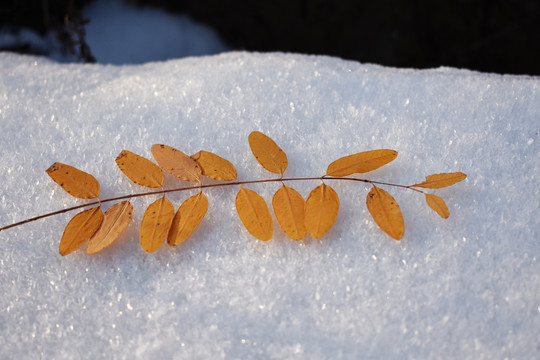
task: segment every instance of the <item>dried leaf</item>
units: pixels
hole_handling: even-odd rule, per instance
[[[65,229],[62,236],[59,247],[59,253],[63,256],[67,255],[77,250],[80,246],[94,235],[101,225],[103,218],[103,214],[100,206],[98,206],[81,212],[77,214],[70,220]]]
[[[236,197],[235,203],[238,214],[243,224],[250,234],[260,240],[266,241],[272,238],[273,232],[273,226],[271,214],[264,199],[254,191],[240,186],[240,189]]]
[[[200,178],[202,173],[200,167],[195,160],[182,152],[172,147],[165,145],[157,144],[152,146],[151,150],[154,157],[161,168],[171,174],[182,180],[193,182],[200,182]]]
[[[418,187],[434,189],[450,186],[465,179],[467,175],[461,172],[455,172],[453,173],[443,173],[426,176],[426,181],[411,186]]]
[[[174,206],[168,199],[163,196],[148,206],[148,207],[143,216],[140,228],[140,243],[143,250],[150,253],[156,251],[162,244],[167,237],[174,215]]]
[[[206,196],[201,191],[183,202],[173,219],[172,225],[169,231],[167,240],[169,245],[174,246],[178,245],[186,240],[190,236],[200,223],[207,212],[208,206],[208,201]]]
[[[204,151],[199,151],[199,152],[191,156],[198,164],[200,167],[203,175],[211,178],[215,180],[220,180],[229,181],[237,179],[237,173],[235,167],[227,160],[217,155],[210,152]]]
[[[356,173],[364,173],[372,171],[394,160],[397,156],[398,152],[394,150],[384,149],[379,150],[374,150],[362,152],[343,157],[331,163],[328,167],[326,175],[340,177],[347,176]]]
[[[56,162],[49,167],[46,171],[49,176],[67,192],[72,196],[85,199],[95,198],[99,196],[100,188],[99,182],[91,175],[85,172],[68,165]]]
[[[133,205],[128,201],[124,201],[111,206],[105,213],[103,217],[103,221],[99,229],[90,240],[87,249],[87,254],[93,254],[102,250],[113,243],[127,227],[133,218]]]
[[[389,193],[382,189],[377,187],[374,185],[367,196],[366,204],[369,211],[378,226],[386,233],[393,238],[397,240],[401,239],[404,233],[404,223],[401,211],[396,201]]]
[[[306,227],[311,236],[315,238],[321,238],[328,232],[333,225],[337,217],[339,209],[339,199],[337,194],[333,188],[323,183],[323,184],[314,189],[309,195],[306,202],[305,221]]]
[[[148,159],[126,150],[122,150],[115,160],[115,161],[122,172],[131,180],[138,185],[155,188],[163,186],[164,175],[161,168]]]
[[[428,205],[430,207],[438,214],[443,218],[448,218],[450,214],[448,209],[444,201],[441,197],[431,194],[429,194],[425,193],[425,198]]]
[[[283,185],[274,195],[272,201],[274,212],[280,226],[289,237],[294,240],[299,240],[303,239],[306,233],[305,218],[305,202],[301,195],[297,191],[290,187]]]
[[[272,139],[260,132],[254,131],[248,136],[250,147],[257,161],[268,171],[282,175],[287,167],[288,163],[286,155],[283,151]]]

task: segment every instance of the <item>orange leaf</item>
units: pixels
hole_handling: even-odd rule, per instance
[[[99,229],[90,240],[87,249],[87,254],[93,254],[102,250],[113,243],[127,227],[133,218],[133,205],[128,201],[124,201],[111,206],[105,213],[103,217],[103,221]]]
[[[262,197],[254,191],[241,187],[240,188],[235,200],[236,209],[241,220],[248,232],[255,237],[260,240],[266,241],[272,238],[273,228],[272,218],[266,203]]]
[[[165,145],[157,144],[152,146],[151,150],[154,157],[161,168],[171,174],[182,180],[194,182],[200,182],[201,173],[201,169],[197,162],[187,155],[180,151],[172,147]]]
[[[99,182],[91,175],[68,165],[56,162],[49,167],[46,171],[49,176],[67,192],[72,196],[85,199],[95,198],[99,196],[100,188]]]
[[[296,190],[284,185],[274,194],[272,201],[274,212],[280,226],[289,237],[294,240],[301,240],[306,235],[305,216],[305,202],[301,195]]]
[[[122,172],[131,180],[137,184],[143,186],[155,188],[163,186],[164,174],[160,167],[155,164],[151,161],[143,157],[126,150],[122,150],[115,160],[115,161]]]
[[[435,189],[450,186],[465,179],[467,175],[461,172],[455,172],[453,173],[443,173],[432,175],[426,176],[426,181],[417,184],[411,186],[426,188]]]
[[[199,152],[191,156],[198,164],[200,167],[203,175],[211,178],[215,180],[221,180],[228,181],[235,180],[237,176],[236,168],[227,160],[217,155],[210,152],[204,151],[199,151]]]
[[[323,183],[323,184],[314,189],[309,195],[306,202],[305,222],[308,232],[315,238],[321,238],[328,232],[333,225],[337,217],[339,209],[339,199],[337,194],[333,188]]]
[[[63,256],[70,254],[76,250],[85,242],[94,235],[101,225],[103,218],[103,214],[100,206],[98,206],[81,212],[77,214],[70,220],[65,229],[62,236],[59,247],[59,253]]]
[[[163,196],[148,206],[148,207],[143,216],[140,228],[140,240],[141,246],[145,251],[150,253],[156,251],[167,237],[174,215],[174,206],[168,199]]]
[[[287,167],[288,163],[286,155],[283,151],[272,139],[260,132],[254,131],[248,136],[250,147],[257,161],[268,171],[282,175]]]
[[[366,151],[343,157],[331,163],[328,167],[326,175],[340,177],[347,176],[356,173],[365,173],[376,169],[394,160],[397,156],[398,152],[394,150],[384,149],[378,150]]]
[[[450,214],[448,209],[444,201],[441,197],[431,194],[429,194],[425,193],[425,198],[428,205],[443,218],[448,218]]]
[[[206,196],[201,192],[192,196],[183,202],[173,219],[172,225],[169,231],[167,240],[169,245],[174,246],[178,245],[186,240],[190,236],[200,223],[207,212],[208,206],[208,201]]]
[[[399,206],[393,197],[389,193],[382,189],[377,187],[374,185],[367,196],[366,204],[369,211],[378,226],[386,233],[393,238],[397,240],[401,239],[404,233],[404,221]]]

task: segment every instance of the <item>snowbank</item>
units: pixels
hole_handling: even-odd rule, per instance
[[[58,240],[72,212],[0,232],[0,284],[5,293],[0,298],[0,358],[289,358],[322,359],[353,358],[532,358],[540,355],[537,332],[540,327],[540,235],[539,78],[495,75],[445,68],[422,71],[393,69],[330,58],[285,54],[226,53],[221,55],[128,66],[58,64],[42,58],[0,54],[0,185],[0,226],[83,202],[68,196],[44,172],[56,160],[94,174],[102,184],[102,198],[144,190],[130,182],[116,167],[114,159],[123,148],[151,158],[150,147],[157,142],[171,145],[189,154],[205,149],[227,158],[236,166],[240,180],[273,177],[255,162],[246,139],[254,129],[271,136],[290,157],[286,176],[321,176],[330,162],[342,156],[369,149],[390,148],[400,151],[397,160],[365,176],[371,179],[413,184],[436,172],[464,171],[469,179],[437,193],[445,199],[452,215],[444,221],[426,207],[423,197],[413,192],[387,188],[400,204],[405,218],[405,237],[398,243],[377,229],[365,207],[366,185],[332,182],[342,201],[337,223],[322,240],[290,241],[276,225],[274,237],[269,243],[253,239],[242,226],[234,207],[235,188],[208,189],[209,213],[189,240],[174,249],[166,246],[148,255],[138,245],[138,225],[150,197],[133,199],[136,218],[119,240],[104,252],[90,257],[80,250],[64,258],[58,255]],[[278,183],[251,186],[269,201]],[[294,183],[304,198],[318,182]],[[190,194],[182,193],[169,196],[176,206]]]

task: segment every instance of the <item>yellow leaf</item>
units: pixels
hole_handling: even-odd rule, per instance
[[[100,206],[98,206],[81,212],[75,215],[66,226],[61,239],[59,247],[59,253],[63,256],[67,255],[78,249],[81,245],[94,235],[101,225],[103,218],[103,214]]]
[[[250,234],[260,240],[266,241],[272,238],[273,228],[272,217],[265,201],[261,196],[254,191],[241,187],[236,197],[235,203],[238,214],[243,224]]]
[[[301,195],[296,190],[284,185],[274,194],[272,201],[273,209],[279,224],[285,233],[293,240],[299,240],[303,239],[306,233],[305,218],[305,202]]]
[[[228,181],[235,180],[237,176],[236,168],[227,160],[217,155],[210,152],[204,151],[199,151],[199,152],[191,156],[199,165],[201,169],[203,175],[211,178],[215,180],[221,180]]]
[[[201,170],[197,162],[187,155],[180,151],[172,147],[165,145],[157,144],[152,146],[151,150],[154,157],[161,168],[171,174],[182,180],[194,182],[200,182]]]
[[[148,206],[148,207],[143,216],[140,228],[140,243],[143,250],[150,253],[156,251],[167,237],[174,215],[174,206],[168,199],[163,196]]]
[[[127,227],[133,218],[133,205],[128,201],[123,201],[112,206],[105,212],[101,226],[90,240],[87,249],[87,254],[93,254],[102,250],[113,243]]]
[[[155,188],[163,186],[164,174],[160,167],[155,164],[151,161],[143,157],[126,150],[122,150],[115,160],[115,161],[122,172],[131,180],[137,184],[143,186]]]
[[[169,245],[174,246],[178,245],[186,240],[190,236],[200,223],[207,212],[208,206],[208,201],[206,196],[201,192],[192,196],[183,202],[173,219],[172,225],[169,231],[167,240]]]
[[[268,171],[282,175],[287,167],[288,163],[286,155],[283,151],[272,139],[260,132],[255,131],[250,134],[248,139],[249,141],[250,147],[257,161]]]
[[[425,193],[425,198],[428,205],[443,218],[448,218],[450,214],[448,209],[444,201],[441,197],[431,194],[429,194]]]
[[[314,189],[309,195],[306,202],[305,222],[308,232],[315,238],[321,238],[328,232],[333,225],[337,217],[339,209],[339,199],[337,194],[333,188],[323,183],[323,184]]]
[[[340,177],[347,176],[356,173],[364,173],[372,171],[394,160],[397,156],[398,152],[394,150],[384,149],[379,150],[374,150],[362,152],[343,157],[331,163],[328,167],[326,175]]]
[[[401,239],[404,233],[404,221],[399,206],[393,197],[389,193],[382,189],[377,187],[374,185],[370,192],[368,193],[366,202],[367,208],[378,226],[386,233],[393,238],[397,240]]]
[[[426,176],[426,181],[417,184],[411,186],[418,187],[434,189],[450,186],[465,179],[467,175],[461,172],[455,172],[453,173],[443,173],[432,175]]]
[[[99,196],[100,188],[99,182],[91,175],[68,165],[56,162],[49,167],[46,171],[49,176],[67,192],[72,196],[85,199],[95,198]]]

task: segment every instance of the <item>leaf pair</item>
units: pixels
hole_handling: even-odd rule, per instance
[[[140,228],[140,243],[142,248],[147,252],[153,252],[159,249],[166,238],[169,246],[175,246],[185,241],[199,225],[207,211],[208,207],[208,202],[206,197],[201,191],[185,200],[179,208],[175,215],[173,204],[164,196],[149,205],[143,216]]]
[[[277,220],[284,232],[293,240],[302,240],[308,231],[313,238],[321,238],[328,232],[335,222],[339,211],[339,198],[334,189],[324,183],[311,191],[306,202],[297,191],[290,187],[283,185],[275,194],[272,200],[273,209]]]
[[[416,184],[415,184],[410,187],[418,187],[431,189],[435,189],[447,187],[455,184],[465,179],[467,175],[461,172],[455,172],[453,173],[445,173],[437,174],[426,176],[426,181]],[[448,218],[450,214],[445,202],[442,198],[433,194],[424,193],[426,202],[430,208],[443,218]]]
[[[60,243],[59,251],[61,255],[67,255],[76,250],[88,240],[87,253],[92,254],[99,252],[113,243],[129,225],[133,217],[133,205],[128,201],[123,201],[112,206],[103,214],[100,206],[85,210],[75,215],[70,221],[66,227],[62,236]]]
[[[202,175],[206,176],[215,180],[223,180],[228,181],[235,180],[237,176],[235,167],[227,160],[215,154],[205,151],[201,151],[191,156],[189,156],[179,150],[169,146],[160,144],[152,145],[152,153],[157,162],[162,169],[175,176],[181,180],[193,182],[200,182]]]

